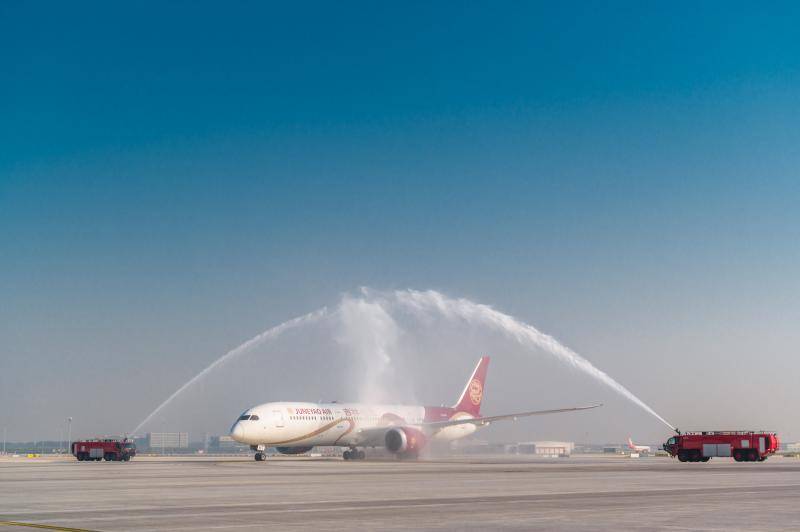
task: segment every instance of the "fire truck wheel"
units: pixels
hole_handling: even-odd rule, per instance
[[[752,461],[758,461],[759,457],[758,451],[754,449],[750,451],[750,456],[749,460]]]
[[[122,459],[126,462],[130,460],[130,456],[128,455],[127,455]]]
[[[760,457],[759,460],[761,462],[765,461],[768,457],[766,456],[762,457]]]
[[[687,452],[684,450],[679,450],[678,453],[678,458],[680,462],[687,462],[688,460]]]
[[[699,450],[696,449],[691,451],[690,457],[690,461],[695,462],[700,462],[702,458],[701,453]]]
[[[350,460],[352,456],[351,457],[351,452],[348,450],[347,450],[343,452],[343,459],[346,460]]]
[[[741,451],[737,449],[733,451],[732,455],[735,461],[740,462],[742,461],[742,458]]]
[[[700,460],[703,462],[704,462],[704,463],[709,461],[711,457],[704,457]]]

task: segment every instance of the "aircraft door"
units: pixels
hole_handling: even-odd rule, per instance
[[[276,428],[283,428],[284,426],[284,418],[283,411],[281,410],[273,410],[273,418],[275,425]]]
[[[347,422],[343,411],[341,410],[336,410],[334,413],[338,421],[336,428],[339,429],[346,429],[348,426],[348,422]]]

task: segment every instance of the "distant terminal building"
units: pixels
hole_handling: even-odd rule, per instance
[[[189,434],[186,432],[154,432],[147,435],[147,443],[149,448],[154,450],[165,449],[188,449],[189,445]]]
[[[234,452],[239,452],[243,450],[249,450],[249,446],[237,442],[227,435],[223,435],[219,436],[211,436],[209,443],[209,452],[225,453]]]
[[[800,453],[800,442],[797,442],[793,443],[789,443],[785,444],[785,451],[789,452],[790,453]]]
[[[539,456],[570,456],[574,450],[575,446],[574,442],[556,441],[535,441],[533,442],[521,442],[516,445],[518,454],[531,454]]]
[[[472,441],[462,441],[456,440],[449,445],[451,449],[467,454],[507,454],[509,451],[509,446],[501,443],[491,443],[484,441],[480,441],[476,440]]]
[[[511,443],[491,443],[483,441],[473,441],[453,442],[450,446],[451,449],[465,454],[499,454],[549,456],[568,456],[572,454],[575,448],[574,442],[554,441],[542,441]]]

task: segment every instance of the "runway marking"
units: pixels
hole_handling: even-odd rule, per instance
[[[521,503],[538,503],[536,511],[562,511],[551,506],[552,503],[571,499],[575,502],[587,501],[591,507],[571,508],[570,511],[592,512],[599,504],[606,510],[627,510],[631,505],[613,506],[614,499],[625,499],[635,495],[639,508],[646,508],[651,501],[672,495],[684,497],[700,493],[723,498],[729,497],[725,492],[709,492],[709,488],[682,489],[654,490],[646,492],[591,492],[587,493],[569,492],[550,494],[528,494],[421,499],[379,500],[355,501],[350,500],[336,501],[320,501],[312,503],[243,503],[214,506],[161,507],[133,508],[125,515],[116,511],[108,515],[98,515],[111,510],[90,511],[80,510],[88,515],[73,518],[62,516],[63,520],[98,521],[110,522],[127,519],[155,518],[160,520],[194,518],[216,519],[230,517],[291,514],[348,513],[381,510],[391,511],[430,508],[443,508],[466,505],[471,508],[480,505],[513,505]],[[759,495],[777,497],[770,491],[782,491],[775,487],[753,488],[737,491],[738,495]],[[171,530],[194,529],[197,525],[179,526],[160,526],[152,530]],[[84,532],[85,529],[54,528],[58,530],[70,530]],[[787,485],[781,487],[800,488],[800,485]],[[747,501],[752,504],[761,504],[760,500]],[[201,508],[207,508],[208,512],[197,512]],[[785,496],[795,498],[793,493]],[[252,522],[245,527],[253,527]]]
[[[0,521],[0,526],[10,526],[34,528],[70,532],[95,532],[88,529],[64,527],[55,525],[51,525],[11,521]]]
[[[351,500],[345,505],[339,507],[262,509],[239,511],[226,511],[203,515],[206,519],[222,518],[245,515],[254,516],[265,514],[275,515],[300,513],[298,514],[328,513],[332,511],[349,512],[368,510],[400,510],[418,508],[446,508],[450,506],[467,504],[471,506],[475,505],[476,500],[467,500],[453,499],[419,503],[414,500],[404,501],[412,504],[398,504],[392,501],[379,501],[383,504],[374,504],[367,508],[360,504],[352,504]],[[211,529],[255,528],[261,526],[257,523],[216,525],[212,526],[206,522],[202,528]],[[196,530],[198,525],[183,525],[159,526],[155,528],[145,528],[141,530],[163,531]],[[151,516],[164,520],[171,519],[196,517],[201,514],[180,512],[180,513],[155,514]],[[556,518],[551,515],[530,516],[526,514],[525,521],[552,521]],[[618,506],[606,506],[602,508],[607,511],[626,511],[630,509],[630,503],[625,503]],[[572,508],[569,512],[588,513],[594,512],[595,508]],[[537,511],[563,512],[562,508],[541,507]],[[485,504],[497,504],[496,497],[489,497],[478,502]],[[511,496],[505,503],[516,503],[527,497]],[[694,530],[694,527],[681,528],[673,525],[675,530]],[[753,505],[758,505],[761,501],[748,501]],[[101,517],[87,519],[109,520]],[[720,493],[719,497],[727,497],[725,493]],[[715,530],[726,530],[724,527]]]

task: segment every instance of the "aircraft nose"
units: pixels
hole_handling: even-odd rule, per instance
[[[245,436],[246,430],[244,426],[241,422],[236,422],[232,428],[230,432],[230,436],[237,442],[243,442]]]

